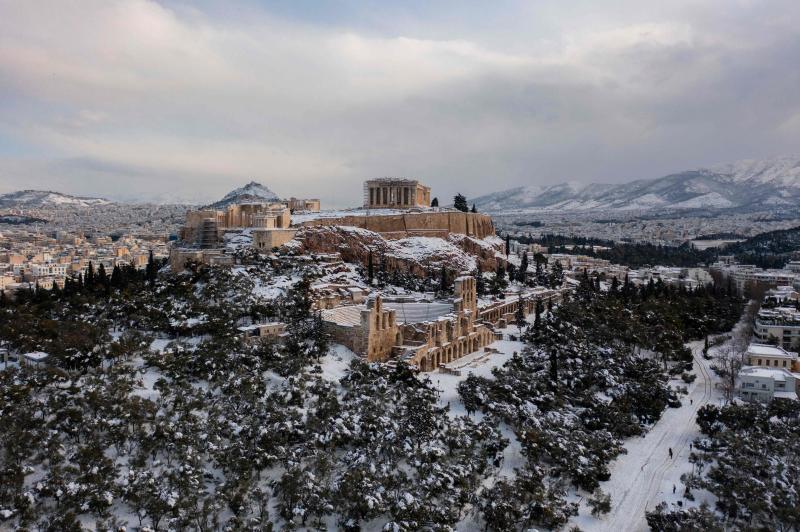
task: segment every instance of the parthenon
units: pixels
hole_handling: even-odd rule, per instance
[[[416,180],[400,178],[380,178],[371,180],[365,181],[364,207],[373,209],[388,208],[398,208],[429,207],[431,202],[430,187],[424,185]]]

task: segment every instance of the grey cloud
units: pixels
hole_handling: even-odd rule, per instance
[[[582,16],[570,21],[563,1],[546,5],[538,28],[547,39],[525,33],[524,18],[535,16],[529,5],[505,5],[518,10],[521,21],[503,36],[494,28],[456,24],[441,30],[446,37],[436,41],[434,27],[404,18],[406,26],[382,36],[356,28],[289,21],[264,13],[249,20],[219,20],[181,5],[166,6],[138,0],[77,3],[72,7],[0,3],[0,90],[16,104],[0,110],[0,187],[8,190],[33,183],[80,193],[102,192],[146,199],[184,194],[194,200],[211,199],[246,180],[259,179],[280,194],[320,196],[329,204],[344,206],[359,202],[361,180],[378,175],[415,175],[433,184],[435,194],[446,199],[458,191],[473,195],[522,184],[549,184],[565,180],[621,182],[724,161],[797,152],[800,123],[800,40],[786,20],[800,13],[794,2],[771,1],[762,7],[718,1],[653,4],[649,14],[641,2],[608,4],[617,22],[596,3],[584,4]],[[25,157],[1,148],[3,137],[28,144]]]

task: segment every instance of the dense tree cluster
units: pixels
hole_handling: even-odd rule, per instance
[[[695,529],[714,530],[800,530],[800,468],[797,464],[796,456],[800,441],[800,407],[796,402],[778,399],[769,404],[732,404],[722,407],[707,405],[698,412],[697,422],[704,437],[695,442],[695,451],[690,458],[694,464],[694,474],[684,478],[688,489],[708,491],[715,496],[717,515],[704,508],[690,512],[670,512],[663,508],[647,516],[652,530],[686,530],[690,528],[664,528],[662,523],[703,523]]]
[[[527,349],[493,372],[493,379],[470,376],[458,388],[467,411],[478,411],[501,419],[513,429],[527,461],[516,482],[502,493],[506,508],[503,520],[519,526],[540,525],[557,528],[576,509],[555,493],[563,492],[563,481],[592,493],[609,476],[608,463],[621,452],[623,439],[643,432],[659,419],[665,407],[679,405],[677,396],[668,386],[663,365],[681,368],[689,355],[683,342],[701,337],[709,332],[727,330],[739,317],[742,305],[739,299],[711,288],[688,292],[654,284],[636,288],[626,283],[603,293],[598,288],[599,280],[591,280],[587,275],[575,299],[545,313],[537,308],[536,319],[526,334]],[[513,509],[530,507],[531,492],[538,494],[537,505],[548,512],[534,516],[514,513]],[[596,494],[598,511],[607,506],[606,495]]]
[[[495,472],[507,442],[495,423],[455,416],[437,404],[435,389],[404,365],[394,368],[354,360],[340,378],[323,373],[316,364],[328,353],[327,341],[309,299],[309,281],[306,277],[268,305],[253,295],[254,277],[220,269],[196,267],[179,276],[165,276],[151,289],[121,297],[117,288],[96,298],[78,294],[46,302],[20,301],[3,312],[3,335],[14,347],[57,348],[42,332],[65,329],[63,317],[83,308],[73,321],[104,332],[102,339],[87,337],[76,351],[96,344],[95,357],[74,367],[61,358],[48,371],[32,372],[9,369],[0,375],[0,526],[69,530],[87,526],[108,529],[124,525],[157,529],[282,529],[298,527],[356,529],[367,524],[392,530],[451,529],[470,512],[489,504],[481,495],[483,482]],[[266,314],[287,322],[287,335],[279,342],[242,345],[234,326],[248,314]],[[41,319],[24,331],[7,327],[9,318],[19,313]],[[172,339],[161,353],[149,349],[155,333]],[[87,332],[58,333],[61,341]]]
[[[5,370],[0,375],[0,527],[57,530],[130,527],[154,529],[239,530],[317,529],[452,530],[467,522],[492,530],[563,527],[578,508],[566,497],[569,483],[591,492],[608,474],[607,463],[622,451],[622,439],[645,431],[677,397],[668,387],[663,365],[678,366],[686,356],[683,341],[729,327],[740,311],[741,301],[714,287],[688,292],[653,284],[639,288],[586,276],[574,299],[554,309],[538,305],[535,320],[525,333],[529,348],[495,371],[494,379],[468,377],[459,390],[469,415],[462,415],[437,401],[437,389],[404,365],[369,365],[357,358],[346,364],[332,355],[320,319],[311,307],[310,284],[317,271],[315,264],[263,263],[252,256],[245,266],[225,270],[193,264],[182,274],[155,276],[155,270],[115,278],[95,272],[80,281],[80,289],[8,302],[0,311],[0,338],[15,351],[42,350],[53,354],[54,366],[44,371]],[[265,319],[286,322],[286,334],[272,342],[242,343],[237,326]],[[517,471],[504,470],[503,455],[513,433],[526,461]],[[441,289],[452,282],[433,272],[427,282]],[[534,278],[553,275],[553,264],[527,272]],[[601,513],[608,499],[598,491],[592,499]],[[266,298],[279,275],[285,289]]]
[[[719,254],[732,255],[742,264],[751,264],[764,268],[782,268],[792,257],[792,253],[800,247],[800,227],[767,232],[729,245],[722,251],[714,247],[700,251],[687,242],[679,246],[665,246],[653,244],[616,242],[593,238],[547,234],[535,238],[531,236],[518,236],[517,240],[525,244],[537,243],[547,247],[550,253],[561,253],[565,252],[582,254],[608,260],[613,263],[636,268],[656,265],[682,267],[691,267],[707,265],[717,260]],[[595,250],[593,246],[610,249],[599,249]],[[712,235],[707,237],[727,235]]]

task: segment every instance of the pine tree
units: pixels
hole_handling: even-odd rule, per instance
[[[443,264],[441,268],[440,279],[440,293],[446,293],[449,285],[447,271]]]
[[[516,280],[518,276],[515,265],[509,261],[507,271],[508,275],[508,279],[512,282]]]
[[[374,277],[374,268],[373,253],[371,249],[369,250],[368,259],[367,270],[369,285],[372,286]]]
[[[525,284],[527,281],[528,259],[528,253],[524,252],[522,256],[520,268],[518,274],[518,278],[519,282]]]
[[[109,280],[103,264],[100,263],[97,274],[97,283],[102,287],[107,288],[109,284]]]
[[[114,265],[111,276],[110,283],[112,287],[119,289],[123,287],[122,271],[118,265]]]
[[[431,207],[439,207],[439,202],[438,197],[434,197],[431,202]]]
[[[475,213],[477,213],[478,212],[475,204],[473,203],[472,207],[470,212]]]
[[[525,299],[520,295],[518,304],[517,308],[515,312],[515,320],[516,324],[520,330],[520,333],[526,322],[525,309],[526,303]]]
[[[510,235],[507,234],[505,240],[505,253],[507,256],[510,255]]]
[[[459,193],[454,197],[454,205],[453,205],[455,209],[464,212],[468,212],[469,208],[466,199],[466,197]]]
[[[95,285],[95,280],[94,267],[92,261],[90,261],[85,275],[84,282],[85,287],[89,289],[93,289]]]
[[[482,296],[486,294],[486,285],[485,280],[483,275],[481,271],[476,269],[473,273],[473,277],[475,278],[476,289],[476,293],[478,296]]]
[[[150,250],[146,270],[146,276],[147,280],[151,287],[154,287],[157,279],[158,272],[158,268],[155,262],[153,252],[154,251]]]

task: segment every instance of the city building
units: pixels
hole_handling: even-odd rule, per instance
[[[798,364],[798,354],[794,352],[790,352],[780,347],[770,345],[756,344],[750,344],[745,355],[748,366],[754,366],[780,368],[788,369],[790,371],[800,371],[800,367]]]
[[[247,344],[256,341],[270,339],[279,339],[286,333],[286,324],[282,322],[269,322],[267,323],[256,324],[239,327],[243,343]]]
[[[774,308],[763,308],[759,310],[754,320],[753,329],[754,336],[759,342],[768,343],[773,343],[785,349],[795,349],[800,347],[800,311],[793,307],[778,307]]]
[[[746,401],[768,402],[775,398],[797,400],[797,376],[787,369],[770,367],[746,366],[741,369],[737,377],[736,386],[736,392],[739,398]]]
[[[431,201],[430,188],[413,179],[393,178],[380,178],[366,181],[364,185],[364,207],[370,209],[379,209],[388,208],[392,209],[425,208],[430,206]]]

